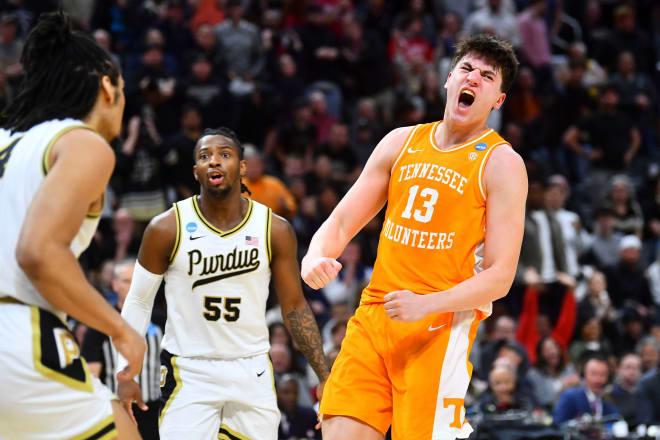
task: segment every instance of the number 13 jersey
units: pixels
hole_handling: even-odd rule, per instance
[[[490,129],[468,142],[446,149],[440,149],[435,141],[435,135],[441,121],[419,125],[412,129],[392,168],[388,191],[388,208],[379,241],[378,254],[371,281],[363,292],[361,302],[366,304],[383,302],[384,295],[395,290],[410,290],[420,295],[446,290],[478,273],[482,268],[486,222],[486,196],[483,179],[485,164],[492,150],[498,145],[507,144],[495,131]],[[485,303],[482,311],[490,313],[490,305]]]
[[[162,345],[165,350],[177,356],[225,359],[232,359],[266,353],[269,349],[268,332],[265,320],[266,302],[269,294],[271,246],[270,239],[271,209],[249,199],[246,215],[237,226],[230,230],[222,231],[212,225],[202,214],[197,195],[174,204],[177,223],[177,238],[164,279],[167,304],[167,321]]]

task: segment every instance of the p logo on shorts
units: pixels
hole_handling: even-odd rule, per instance
[[[53,331],[57,349],[60,366],[61,370],[72,364],[74,360],[80,358],[80,350],[72,334],[68,330],[61,328],[54,328]]]
[[[165,384],[167,374],[168,370],[166,366],[162,365],[161,364],[160,371],[160,387],[163,387]]]

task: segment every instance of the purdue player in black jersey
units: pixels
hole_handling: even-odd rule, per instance
[[[168,318],[163,341],[164,354],[161,358],[166,370],[160,421],[160,439],[176,439],[185,434],[189,440],[217,435],[222,439],[249,438],[264,440],[276,439],[279,420],[272,371],[268,357],[268,333],[265,321],[265,305],[268,294],[268,283],[272,277],[286,327],[319,378],[318,397],[329,373],[320,335],[312,311],[303,296],[296,253],[296,236],[290,224],[266,207],[241,196],[245,188],[240,180],[247,171],[240,142],[231,130],[222,128],[204,131],[194,150],[194,174],[200,185],[200,195],[176,203],[173,208],[152,220],[144,233],[132,284],[121,315],[140,332],[144,332],[156,291],[163,277],[168,308]],[[129,412],[133,401],[143,408],[137,383],[126,382],[119,385],[118,395]],[[196,428],[190,428],[189,420],[195,420]]]

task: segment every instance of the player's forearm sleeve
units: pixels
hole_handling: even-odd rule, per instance
[[[144,335],[149,324],[155,297],[163,278],[163,274],[153,274],[143,267],[136,261],[134,272],[130,288],[124,303],[121,314],[128,324],[136,330],[139,334]],[[127,365],[127,361],[118,353],[116,372],[120,372]]]

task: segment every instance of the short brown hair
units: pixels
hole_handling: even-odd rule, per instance
[[[509,90],[513,83],[517,74],[519,63],[512,46],[509,42],[486,34],[479,34],[460,41],[456,47],[456,51],[452,60],[451,68],[453,69],[461,59],[469,54],[473,54],[483,58],[499,70],[502,76],[501,91],[505,92]]]

